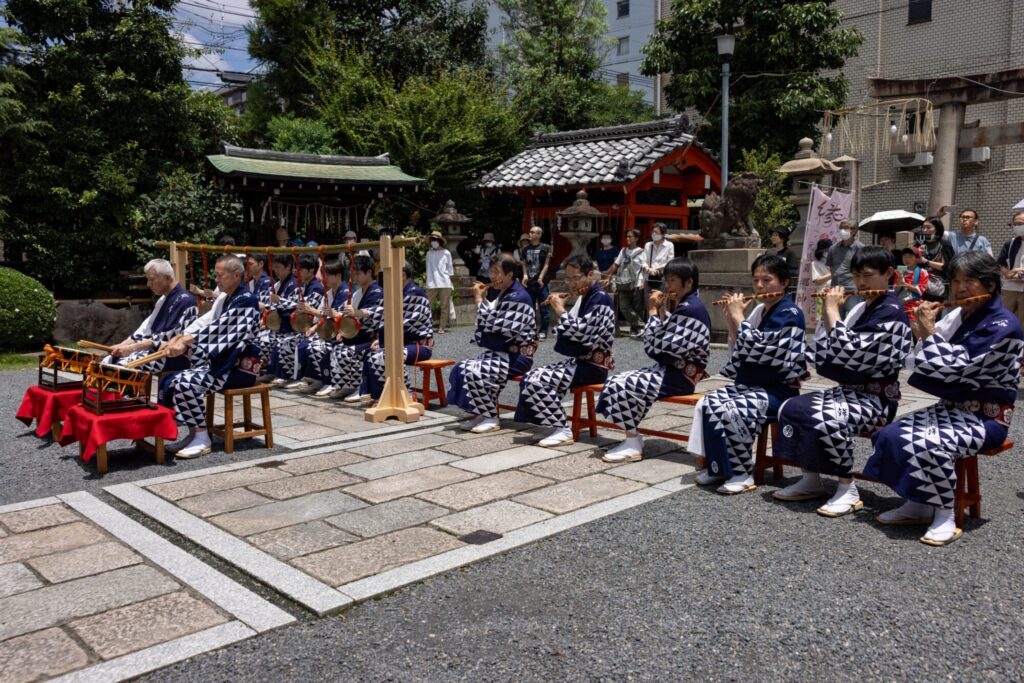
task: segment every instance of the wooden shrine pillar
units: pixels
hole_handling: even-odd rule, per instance
[[[403,422],[416,422],[424,412],[424,406],[412,400],[405,385],[403,334],[404,330],[402,273],[405,260],[404,247],[392,247],[390,236],[384,235],[380,240],[381,261],[384,277],[385,383],[381,396],[376,405],[365,411],[366,421],[381,422],[390,417],[394,417]]]

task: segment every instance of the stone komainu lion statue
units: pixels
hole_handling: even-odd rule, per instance
[[[700,212],[701,235],[707,239],[722,237],[748,237],[753,235],[754,231],[750,223],[750,215],[754,207],[756,197],[763,180],[754,173],[745,172],[732,177],[729,181],[723,196],[713,193],[706,196]]]

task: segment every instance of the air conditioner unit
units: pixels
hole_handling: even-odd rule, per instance
[[[966,149],[960,149],[958,155],[958,162],[962,165],[981,165],[989,161],[991,156],[991,151],[989,146]]]
[[[932,165],[933,161],[933,154],[929,152],[923,152],[915,154],[906,154],[894,155],[893,162],[895,168],[912,168],[928,166]]]

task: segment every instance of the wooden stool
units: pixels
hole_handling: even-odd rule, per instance
[[[443,359],[431,359],[415,362],[413,366],[423,371],[423,380],[421,386],[422,403],[425,408],[429,407],[430,402],[435,398],[439,399],[441,407],[447,407],[446,389],[441,369],[455,365],[455,361]],[[431,373],[433,373],[434,384],[437,389],[431,389]]]
[[[207,396],[206,411],[206,427],[211,436],[221,436],[224,440],[225,452],[229,454],[233,453],[235,440],[264,436],[266,449],[273,448],[272,424],[269,398],[270,385],[258,383],[250,387],[222,390]],[[224,396],[224,426],[214,426],[214,411],[217,394]],[[262,424],[255,424],[253,420],[251,399],[256,393],[260,396],[262,412]],[[242,396],[244,421],[240,423],[234,422],[233,401],[234,396]],[[236,432],[236,427],[242,427],[244,431]]]
[[[514,412],[518,409],[516,404],[502,404],[499,399],[497,406],[499,412]],[[523,375],[516,374],[510,376],[507,380],[508,383],[512,383],[517,385],[523,380]]]
[[[571,427],[574,440],[578,440],[581,432],[584,428],[588,428],[590,436],[597,436],[598,427],[621,430],[618,425],[598,419],[596,411],[596,402],[595,398],[604,389],[604,384],[592,384],[573,388],[573,401],[571,421]],[[695,406],[703,396],[702,392],[689,395],[669,396],[658,398],[656,402]],[[688,442],[688,435],[637,427],[640,434]],[[582,414],[583,401],[586,401],[587,413],[586,418]]]
[[[67,414],[59,444],[65,446],[77,441],[80,457],[87,462],[96,456],[97,473],[104,474],[108,471],[108,452],[106,446],[108,442],[121,439],[131,439],[138,448],[152,452],[158,465],[164,463],[164,440],[176,438],[178,430],[173,411],[163,406],[156,406],[127,411],[98,415],[80,405],[72,408]],[[156,439],[153,448],[143,440],[148,437]]]

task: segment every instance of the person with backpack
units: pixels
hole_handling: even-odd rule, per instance
[[[928,285],[922,297],[925,301],[941,302],[945,300],[945,289],[946,281],[944,273],[945,265],[950,262],[953,256],[953,247],[943,237],[944,227],[939,217],[933,217],[925,220],[915,235],[915,245],[920,248],[921,253],[917,262],[926,269],[929,275]]]
[[[915,320],[915,311],[922,301],[922,296],[927,290],[930,277],[927,270],[917,263],[922,253],[919,247],[905,247],[901,252],[902,266],[898,268],[894,278],[894,284],[897,291],[897,295],[903,302],[904,310],[912,325]]]
[[[615,286],[618,310],[618,315],[626,320],[630,328],[630,335],[634,337],[640,336],[643,322],[643,288],[644,282],[643,249],[639,247],[640,232],[634,228],[626,232],[627,246],[621,249],[617,258],[607,272]]]

